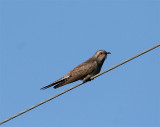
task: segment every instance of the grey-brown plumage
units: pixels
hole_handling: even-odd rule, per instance
[[[110,54],[110,52],[106,52],[105,50],[100,50],[96,52],[94,56],[90,58],[86,61],[76,67],[68,73],[63,77],[54,82],[49,85],[46,86],[40,89],[46,89],[52,86],[54,86],[55,89],[64,85],[74,82],[78,80],[83,80],[85,82],[90,80],[90,78],[100,72],[102,66],[104,62],[107,57],[107,54]]]

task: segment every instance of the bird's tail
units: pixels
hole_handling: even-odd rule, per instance
[[[63,77],[58,80],[46,86],[41,88],[41,90],[44,90],[55,85],[64,81],[67,77]]]

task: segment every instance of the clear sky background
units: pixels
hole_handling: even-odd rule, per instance
[[[0,51],[1,57],[0,62],[1,66],[0,71],[0,121],[8,118],[78,83],[77,82],[67,85],[56,90],[52,88],[42,91],[40,88],[51,83],[64,75],[73,68],[86,60],[93,55],[98,49],[103,49],[112,53],[105,62],[103,66],[102,71],[107,69],[159,43],[160,43],[160,1],[156,0],[136,0],[132,1],[128,0],[102,0],[39,0],[1,0],[0,5]],[[5,127],[99,127],[160,127],[160,47],[136,59],[97,78],[91,82],[89,82],[47,103],[8,122],[3,125]]]

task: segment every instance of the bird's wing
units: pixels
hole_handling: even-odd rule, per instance
[[[97,67],[97,62],[92,58],[89,59],[83,63],[79,65],[69,72],[67,75],[69,75],[69,78],[65,79],[64,81],[60,83],[53,87],[56,88],[57,88],[61,86],[65,85],[69,83],[71,83],[78,80],[81,80],[88,75],[92,74],[93,70],[94,72]]]
[[[81,64],[72,70],[71,77],[73,76],[74,77],[79,76],[80,78],[78,79],[82,79],[88,75],[92,74],[97,68],[97,63],[94,59],[90,58],[90,59]]]

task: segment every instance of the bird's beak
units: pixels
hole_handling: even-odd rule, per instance
[[[112,54],[110,52],[106,52],[106,54]]]

